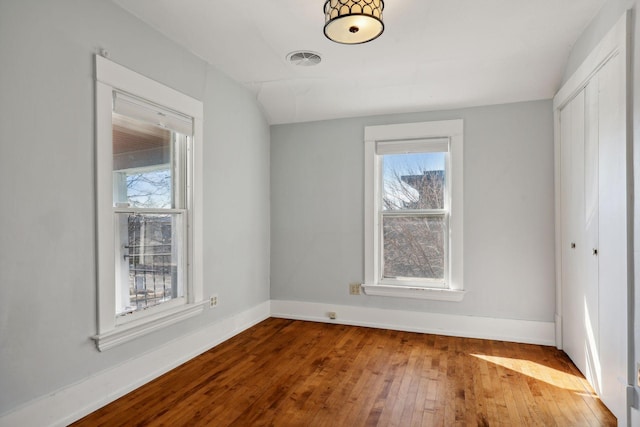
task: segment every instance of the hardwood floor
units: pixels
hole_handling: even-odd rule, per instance
[[[265,321],[78,421],[75,426],[154,426],[158,425],[267,426],[606,426],[616,425],[616,419],[600,401],[565,354],[552,347],[374,329],[271,318]]]

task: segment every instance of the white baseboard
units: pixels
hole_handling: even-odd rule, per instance
[[[270,302],[266,301],[261,304],[211,325],[192,334],[179,338],[137,358],[128,361],[29,403],[0,417],[0,426],[19,426],[23,427],[50,426],[64,426],[79,419],[187,361],[269,317],[270,313]]]
[[[555,346],[555,322],[545,322],[481,317],[382,309],[340,305],[277,300],[271,300],[271,316],[274,317],[370,327],[413,332],[430,333],[444,335],[546,345]],[[328,318],[328,312],[335,312],[337,317],[334,321]]]
[[[556,312],[555,317],[555,332],[556,346],[559,350],[563,350],[562,337],[562,317],[558,314]]]
[[[36,400],[0,416],[0,427],[7,426],[35,427],[40,426],[64,426],[92,412],[254,325],[270,316],[275,317],[436,334],[548,345],[555,345],[555,331],[554,323],[417,312],[291,301],[271,300],[211,325],[194,333],[169,342],[153,351],[104,371]],[[337,319],[331,321],[326,314],[331,311],[337,313]]]

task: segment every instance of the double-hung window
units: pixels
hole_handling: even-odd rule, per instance
[[[443,121],[367,127],[365,131],[365,282],[363,286],[366,294],[375,295],[458,301],[463,297],[462,272],[462,120]]]
[[[100,351],[202,312],[201,213],[201,185],[202,103],[101,57],[96,56],[97,88],[96,94],[97,134],[96,159],[98,246],[98,334],[94,337]]]

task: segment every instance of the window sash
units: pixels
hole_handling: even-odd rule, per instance
[[[141,208],[114,208],[114,237],[115,241],[114,250],[115,263],[114,267],[116,272],[114,287],[116,294],[116,304],[114,314],[116,318],[116,325],[139,319],[155,312],[186,304],[189,299],[190,287],[187,278],[187,250],[188,244],[187,237],[188,223],[187,225],[188,213],[186,209]],[[182,290],[181,295],[171,299],[136,310],[118,312],[118,301],[122,300],[122,294],[128,290],[128,279],[123,278],[130,273],[124,261],[130,254],[123,244],[125,236],[120,220],[122,215],[175,215],[181,217],[177,222],[181,226],[177,229],[172,231],[172,236],[176,234],[177,238],[171,240],[171,249],[176,251],[176,262],[177,274],[175,278],[177,281],[176,285]],[[127,233],[126,239],[130,238]],[[153,256],[152,253],[146,256]]]
[[[447,288],[449,284],[449,243],[450,225],[449,221],[450,203],[449,175],[450,167],[450,138],[424,138],[423,139],[405,140],[376,141],[375,152],[377,175],[376,203],[378,229],[377,272],[377,283],[385,285],[433,288]],[[384,219],[387,217],[428,218],[443,218],[445,230],[444,247],[444,277],[440,279],[421,277],[412,277],[392,278],[384,276],[385,267],[384,236]],[[383,201],[384,193],[383,177],[384,173],[383,162],[384,155],[403,154],[408,153],[412,154],[431,153],[445,153],[444,174],[444,209],[403,209],[385,210]]]
[[[169,170],[171,175],[171,185],[170,190],[171,206],[175,208],[183,208],[189,206],[186,200],[189,190],[187,186],[189,183],[187,177],[190,176],[193,165],[187,154],[192,144],[193,136],[182,134],[174,130],[170,129],[171,133],[170,152],[170,156],[167,163],[156,163],[144,166],[113,169],[113,185],[114,205],[123,206],[127,205],[126,199],[128,198],[125,180],[126,175],[141,174],[155,171],[165,169]],[[120,111],[121,116],[136,118],[132,116],[127,116]],[[140,104],[147,101],[139,100]],[[113,113],[117,113],[114,108]]]
[[[384,155],[405,154],[438,153],[445,153],[444,170],[444,206],[443,210],[449,212],[451,205],[451,182],[450,173],[451,167],[450,138],[431,138],[433,139],[383,141],[385,147],[382,154],[379,150],[380,141],[376,142],[375,154],[376,184],[375,194],[377,211],[383,211],[383,206],[384,186],[383,182],[384,178],[383,161]],[[402,151],[401,149],[405,143],[411,144],[415,143],[416,151]],[[392,211],[412,211],[409,209],[403,209],[399,208]],[[396,144],[396,148],[392,149]]]
[[[189,173],[191,165],[186,154],[191,142],[193,127],[193,119],[157,105],[150,101],[113,90],[113,112],[125,117],[129,117],[167,129],[171,132],[171,151],[169,167],[171,178],[171,208],[158,207],[144,208],[131,207],[124,203],[115,203],[114,215],[115,261],[116,279],[114,284],[116,292],[116,303],[115,307],[116,324],[126,323],[147,316],[151,313],[186,304],[192,297],[191,287],[187,279],[187,248],[190,244],[188,232],[190,215],[185,206],[185,198],[189,193],[186,177]],[[177,266],[178,274],[175,278],[181,290],[181,296],[167,300],[161,300],[155,304],[140,309],[119,311],[120,303],[129,287],[129,266],[122,261],[127,256],[122,240],[128,237],[122,229],[120,215],[180,215],[180,227],[172,232],[178,238],[171,243],[176,245]],[[116,173],[126,173],[137,169],[150,171],[161,168],[162,164],[139,168],[114,170],[114,194],[123,188],[116,189]]]
[[[438,288],[447,288],[449,281],[449,234],[450,230],[449,223],[449,213],[445,210],[409,210],[405,211],[380,211],[378,218],[378,235],[380,236],[378,254],[378,283],[387,285],[404,286],[410,286],[414,287],[419,286]],[[385,268],[384,231],[384,218],[442,218],[444,222],[443,255],[443,279],[438,279],[423,277],[384,277]]]

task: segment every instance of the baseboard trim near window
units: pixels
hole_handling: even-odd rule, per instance
[[[312,303],[296,301],[271,300],[271,313],[272,317],[371,327],[395,330],[484,339],[489,339],[512,342],[555,346],[555,326],[554,322],[533,321],[421,312],[401,310],[393,310],[322,303]],[[335,313],[337,319],[329,319],[329,313]]]

